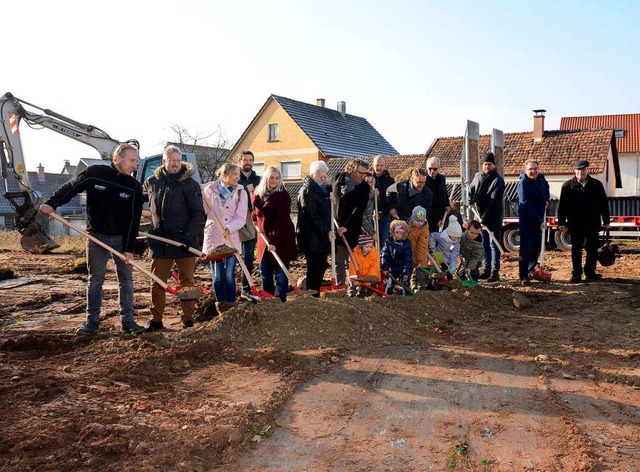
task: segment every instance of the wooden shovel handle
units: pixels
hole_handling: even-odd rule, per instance
[[[127,258],[121,253],[78,227],[69,222],[65,219],[54,212],[50,212],[47,216],[58,221],[102,247],[117,256],[123,260]],[[172,293],[174,293],[166,283],[142,266],[134,261],[129,261],[128,263],[149,277],[164,289]]]
[[[296,284],[290,272],[286,267],[286,266],[275,250],[273,251],[269,251],[274,257],[284,273],[285,273],[290,285],[295,287]],[[267,250],[270,244],[268,239],[264,233],[256,226],[256,231],[260,236],[263,240],[267,246]]]
[[[181,247],[185,245],[177,241],[162,237],[150,234],[150,233],[139,231],[139,234],[145,237],[163,242],[177,247]],[[203,256],[203,252],[191,247],[187,247],[187,250],[193,254],[199,257]]]

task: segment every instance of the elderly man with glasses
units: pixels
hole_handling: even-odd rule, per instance
[[[432,157],[427,160],[427,176],[426,187],[430,189],[433,194],[433,199],[431,209],[428,216],[429,229],[431,233],[441,231],[440,224],[443,220],[444,216],[450,212],[450,203],[446,188],[446,179],[444,175],[439,172],[441,161],[436,157]]]
[[[357,245],[362,228],[363,216],[369,200],[370,192],[370,185],[364,180],[368,170],[368,162],[358,159],[352,159],[345,166],[344,172],[336,174],[332,180],[330,187],[335,199],[336,217],[338,225],[336,241],[336,284],[341,285],[345,284],[348,260],[348,251],[340,235],[344,234],[351,250]]]

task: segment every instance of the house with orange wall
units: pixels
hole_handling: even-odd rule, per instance
[[[327,161],[334,158],[350,158],[380,154],[391,155],[399,154],[395,148],[364,118],[346,113],[346,102],[338,102],[335,110],[325,107],[325,99],[317,99],[315,105],[276,95],[271,95],[252,120],[232,149],[230,154],[235,158],[244,150],[251,150],[255,157],[254,169],[260,175],[265,168],[272,165],[280,168],[286,181],[302,180],[308,173],[310,164],[317,160]]]

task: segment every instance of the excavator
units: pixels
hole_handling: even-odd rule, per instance
[[[48,236],[36,219],[40,202],[39,197],[30,184],[20,137],[20,126],[23,122],[32,127],[46,128],[95,148],[99,153],[102,159],[111,160],[115,149],[120,143],[98,127],[81,123],[48,109],[44,109],[16,97],[8,91],[0,99],[0,160],[1,174],[4,181],[4,196],[16,211],[16,228],[21,234],[21,245],[24,250],[41,255],[56,248],[60,245]],[[139,149],[139,142],[133,139],[126,141]],[[40,111],[29,111],[26,107]]]

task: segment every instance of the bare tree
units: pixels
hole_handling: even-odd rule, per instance
[[[177,144],[184,152],[191,152],[195,154],[199,172],[203,183],[209,182],[214,179],[216,170],[226,161],[229,154],[232,143],[218,124],[217,130],[208,134],[199,131],[193,132],[180,124],[174,124],[170,129],[173,134],[173,139],[166,143]]]

